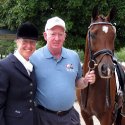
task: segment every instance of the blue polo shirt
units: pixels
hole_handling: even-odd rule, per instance
[[[53,56],[49,51],[46,45],[44,47],[37,50],[34,53],[31,57],[30,60],[31,62],[34,66],[36,74],[37,82],[36,102],[41,105],[51,110],[56,111],[62,111],[70,109],[73,105],[76,98],[76,94],[75,85],[76,80],[80,78],[82,75],[82,70],[79,57],[77,53],[71,50],[64,48],[62,48],[62,53],[60,59],[56,60]]]

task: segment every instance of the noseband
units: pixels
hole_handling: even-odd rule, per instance
[[[95,69],[96,66],[98,65],[95,60],[98,56],[103,54],[103,57],[106,55],[112,56],[111,57],[113,60],[114,52],[111,50],[107,49],[103,49],[98,51],[94,53],[92,52],[91,43],[90,36],[91,38],[90,33],[90,28],[94,25],[109,25],[113,27],[114,26],[110,23],[106,22],[99,22],[95,23],[91,23],[89,27],[87,28],[89,29],[88,34],[88,47],[90,56],[90,60],[88,64],[88,66],[90,70]]]

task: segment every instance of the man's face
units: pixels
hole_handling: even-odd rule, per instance
[[[48,48],[52,51],[60,50],[62,47],[65,40],[66,34],[63,28],[59,26],[56,26],[52,28],[51,29],[46,31],[45,33],[44,31],[44,38],[47,42]]]
[[[29,60],[29,57],[32,55],[36,48],[36,41],[34,40],[28,39],[24,39],[20,38],[16,40],[17,45],[17,49],[20,54],[27,60]]]

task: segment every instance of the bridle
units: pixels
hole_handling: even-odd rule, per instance
[[[91,43],[91,31],[90,30],[92,26],[97,25],[109,25],[113,27],[114,27],[111,23],[107,22],[97,22],[95,23],[91,23],[89,27],[87,28],[89,29],[88,32],[88,46],[90,58],[88,65],[89,70],[95,69],[96,66],[100,63],[102,59],[98,62],[98,63],[97,65],[96,59],[98,56],[103,54],[103,57],[102,58],[106,55],[112,56],[111,57],[113,60],[114,52],[111,50],[107,49],[103,49],[98,51],[94,53],[92,52]]]
[[[89,27],[87,28],[89,29],[88,32],[88,47],[89,51],[90,59],[88,63],[88,65],[89,71],[93,70],[97,67],[95,66],[98,66],[102,59],[105,55],[109,55],[112,59],[113,60],[114,53],[113,50],[105,49],[100,50],[94,53],[92,52],[91,41],[91,31],[90,30],[92,26],[97,25],[109,25],[113,27],[114,27],[111,23],[107,22],[97,22],[95,23],[91,23]],[[109,86],[110,81],[109,77],[104,77],[107,78],[106,81],[106,104],[109,108],[110,106],[110,84]],[[99,55],[103,55],[98,63],[97,64],[96,59]],[[88,94],[89,86],[88,84],[87,97],[86,98],[88,98]],[[86,105],[84,106],[87,106],[87,99],[86,100],[86,104],[85,102]]]

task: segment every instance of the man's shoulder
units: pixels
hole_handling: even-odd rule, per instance
[[[41,52],[44,48],[45,47],[43,47],[39,48],[34,52],[37,53]]]
[[[77,57],[78,53],[74,50],[66,48],[63,48],[66,53],[70,55],[76,55]]]
[[[38,49],[31,55],[30,60],[32,62],[37,60],[35,59],[38,59],[42,57],[43,53],[43,47],[42,47]]]
[[[35,51],[32,55],[32,56],[36,56],[39,55],[40,52],[40,56],[42,54],[43,50],[44,47],[40,47],[42,48],[39,48],[36,50]]]

